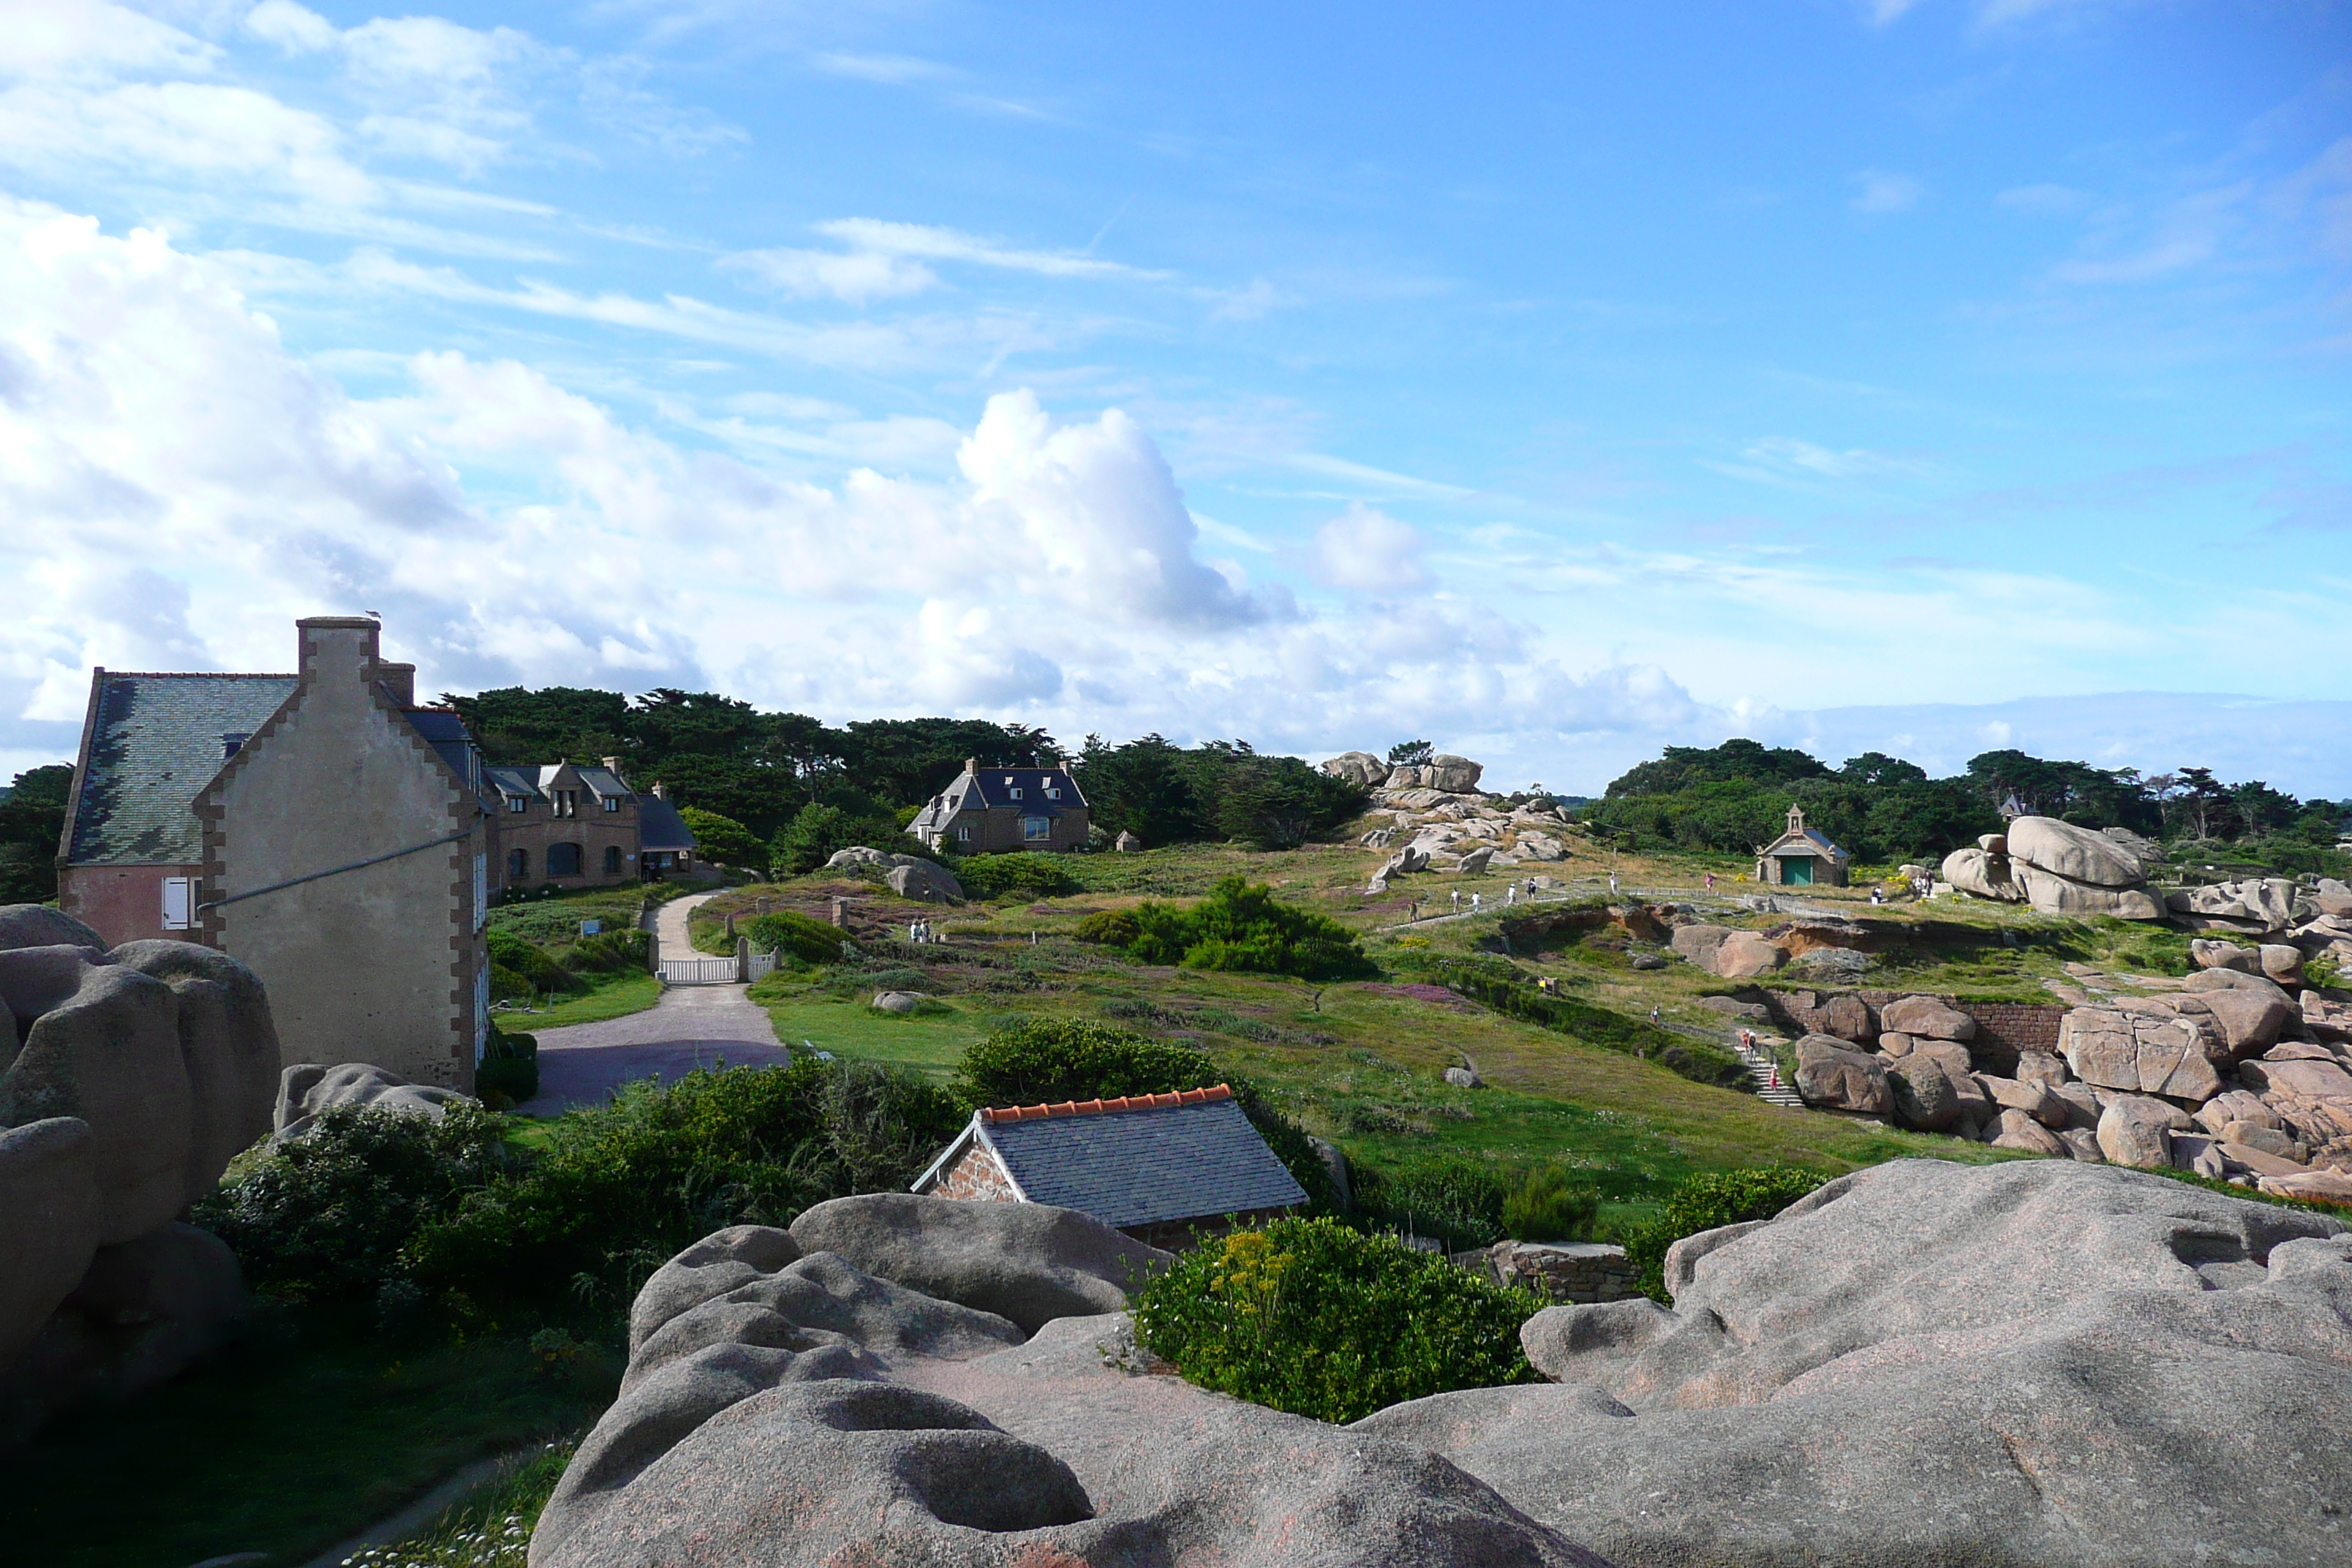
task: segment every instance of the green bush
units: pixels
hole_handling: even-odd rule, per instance
[[[951,870],[968,895],[985,900],[1010,897],[1039,899],[1067,895],[1080,890],[1081,883],[1057,857],[1026,851],[977,855],[956,861]]]
[[[799,912],[787,910],[759,916],[741,927],[755,950],[786,954],[810,964],[829,964],[838,962],[847,933],[840,929]]]
[[[536,1037],[529,1034],[509,1033],[493,1028],[484,1057],[476,1070],[476,1089],[478,1095],[499,1094],[517,1105],[536,1097],[540,1082]]]
[[[1072,933],[1075,941],[1127,948],[1136,942],[1140,933],[1140,929],[1133,913],[1128,910],[1100,911],[1086,916],[1078,921]]]
[[[1503,1212],[1514,1187],[1507,1172],[1487,1162],[1452,1155],[1434,1155],[1389,1164],[1359,1166],[1354,1173],[1356,1209],[1365,1221],[1382,1227],[1440,1239],[1450,1252],[1487,1246],[1506,1235]]]
[[[583,983],[542,949],[509,932],[494,929],[488,933],[488,946],[494,970],[494,984],[499,979],[495,971],[503,969],[510,975],[508,984],[520,980],[526,992],[561,992],[581,990]]]
[[[1653,1299],[1671,1303],[1662,1273],[1664,1257],[1671,1245],[1684,1237],[1728,1225],[1769,1219],[1824,1184],[1830,1178],[1801,1168],[1777,1164],[1694,1176],[1678,1187],[1659,1220],[1629,1227],[1622,1237],[1629,1262],[1639,1270],[1639,1287]]]
[[[1570,1242],[1590,1240],[1598,1218],[1600,1195],[1596,1191],[1573,1187],[1567,1171],[1549,1164],[1530,1172],[1523,1183],[1505,1199],[1500,1216],[1503,1233],[1513,1239],[1535,1242]]]
[[[698,853],[709,862],[763,871],[768,864],[767,848],[747,826],[731,817],[690,805],[679,807],[679,815],[695,838]]]
[[[1028,1018],[995,1031],[967,1050],[950,1089],[968,1108],[1015,1106],[1171,1092],[1227,1082],[1245,1116],[1307,1194],[1310,1206],[1318,1212],[1336,1212],[1339,1194],[1310,1136],[1246,1078],[1223,1069],[1202,1051],[1155,1040],[1104,1024],[1066,1018]]]
[[[813,803],[804,806],[777,833],[770,847],[769,862],[774,875],[803,875],[818,869],[840,849],[863,846],[887,853],[927,853],[919,844],[903,835],[895,818],[888,814],[856,815],[837,805]]]
[[[635,928],[625,928],[578,938],[562,953],[559,962],[576,975],[584,973],[610,973],[647,968],[651,932]]]
[[[646,1277],[676,1251],[713,1230],[739,1223],[786,1224],[803,1206],[855,1191],[903,1187],[957,1130],[963,1119],[945,1093],[909,1073],[867,1065],[823,1064],[804,1058],[785,1068],[692,1072],[669,1086],[631,1084],[604,1107],[575,1111],[552,1123],[542,1154],[528,1166],[466,1195],[457,1211],[420,1230],[408,1250],[419,1281],[488,1301],[574,1291],[616,1303],[625,1301]]]
[[[1353,933],[1328,917],[1276,900],[1271,889],[1236,875],[1219,880],[1207,897],[1188,910],[1148,900],[1132,913],[1139,931],[1129,950],[1139,961],[1212,970],[1285,974],[1309,980],[1333,981],[1368,977],[1378,973]]]
[[[221,1237],[238,1257],[247,1279],[268,1293],[292,1300],[368,1302],[408,1271],[404,1250],[421,1228],[450,1212],[463,1196],[484,1187],[511,1164],[499,1116],[457,1103],[440,1118],[358,1107],[328,1109],[304,1136],[275,1144],[242,1178],[201,1199],[194,1207],[194,1222]]]
[[[1397,1403],[1452,1390],[1541,1381],[1526,1360],[1517,1337],[1521,1324],[1545,1303],[1531,1294],[1496,1286],[1434,1256],[1407,1249],[1390,1237],[1360,1234],[1329,1219],[1286,1219],[1202,1243],[1144,1288],[1135,1305],[1138,1340],[1200,1386],[1322,1421],[1346,1424]]]

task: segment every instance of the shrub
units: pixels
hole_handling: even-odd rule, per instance
[[[1662,1274],[1666,1251],[1678,1239],[1725,1226],[1770,1218],[1830,1179],[1804,1169],[1778,1164],[1694,1176],[1675,1191],[1660,1220],[1629,1227],[1623,1238],[1629,1262],[1637,1268],[1643,1292],[1662,1302],[1671,1302]]]
[[[1391,1405],[1451,1390],[1538,1381],[1517,1339],[1520,1324],[1544,1304],[1531,1294],[1496,1287],[1433,1256],[1409,1250],[1389,1237],[1360,1234],[1331,1220],[1286,1219],[1205,1242],[1143,1288],[1133,1312],[1138,1340],[1200,1386],[1326,1422],[1349,1423]]]
[[[503,968],[511,977],[508,983],[520,982],[526,994],[533,991],[557,992],[581,989],[581,981],[541,948],[508,931],[494,930],[488,933],[488,947],[494,968],[494,983],[499,979],[496,971]]]
[[[574,1290],[618,1303],[674,1252],[713,1230],[739,1223],[784,1224],[807,1205],[855,1191],[904,1186],[957,1129],[962,1119],[943,1091],[898,1069],[824,1064],[805,1058],[786,1068],[695,1071],[668,1086],[632,1084],[602,1108],[573,1112],[554,1122],[543,1155],[523,1170],[468,1194],[455,1212],[421,1229],[409,1248],[419,1280],[488,1300]]]
[[[1355,1193],[1358,1213],[1374,1225],[1440,1239],[1451,1252],[1486,1246],[1504,1237],[1504,1207],[1514,1188],[1507,1172],[1485,1162],[1455,1156],[1428,1156],[1388,1165],[1361,1167],[1356,1172]]]
[[[993,1032],[967,1050],[950,1089],[967,1108],[1003,1107],[1171,1092],[1226,1082],[1247,1119],[1307,1194],[1310,1206],[1320,1213],[1337,1210],[1337,1191],[1315,1143],[1302,1127],[1275,1106],[1248,1079],[1221,1069],[1207,1054],[1087,1020],[1030,1017]]]
[[[952,872],[969,895],[982,899],[1011,897],[1036,899],[1066,895],[1080,890],[1081,883],[1056,857],[1025,851],[977,855],[956,861]]]
[[[888,853],[927,853],[919,843],[903,836],[896,820],[888,815],[856,816],[840,806],[824,803],[813,803],[805,806],[777,833],[770,847],[769,863],[777,875],[800,875],[816,870],[840,849],[863,846]]]
[[[1131,910],[1102,910],[1080,919],[1072,934],[1077,942],[1128,948],[1138,940],[1140,929]]]
[[[801,913],[788,910],[761,915],[741,927],[755,950],[789,955],[810,964],[828,964],[838,962],[847,933],[840,929]]]
[[[562,956],[562,966],[576,974],[583,973],[616,973],[647,967],[651,932],[628,927],[578,938]]]
[[[1250,883],[1238,875],[1220,879],[1206,898],[1187,910],[1149,900],[1134,910],[1138,935],[1129,945],[1130,953],[1146,963],[1178,963],[1200,969],[1286,974],[1309,980],[1331,981],[1367,977],[1378,973],[1352,932],[1326,916],[1277,901],[1267,885]]]
[[[481,1095],[499,1094],[517,1105],[536,1097],[540,1082],[536,1037],[528,1034],[504,1032],[493,1027],[483,1059],[476,1069],[476,1091]]]
[[[458,1103],[439,1118],[359,1107],[330,1108],[304,1136],[275,1144],[245,1176],[198,1201],[194,1221],[221,1237],[238,1257],[247,1278],[271,1294],[299,1300],[369,1301],[407,1271],[403,1251],[422,1227],[451,1211],[463,1195],[484,1187],[510,1163],[499,1116]]]
[[[1600,1196],[1594,1190],[1572,1188],[1567,1171],[1549,1164],[1530,1172],[1523,1183],[1505,1199],[1499,1217],[1504,1235],[1515,1239],[1538,1242],[1568,1242],[1590,1239],[1598,1217]]]

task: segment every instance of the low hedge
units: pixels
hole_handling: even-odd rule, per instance
[[[1531,1293],[1498,1287],[1432,1254],[1409,1249],[1387,1236],[1361,1234],[1330,1219],[1286,1219],[1202,1242],[1142,1289],[1132,1315],[1139,1342],[1195,1384],[1267,1406],[1335,1424],[1349,1423],[1391,1405],[1453,1390],[1539,1382],[1517,1339],[1521,1324],[1546,1304]]]
[[[837,963],[848,933],[839,928],[796,911],[787,910],[761,915],[740,927],[756,951],[788,955],[805,963],[821,965]]]
[[[1081,882],[1056,856],[1024,851],[984,853],[953,860],[949,868],[968,895],[982,899],[1014,898],[1039,899],[1067,895],[1081,890]]]
[[[1675,1242],[1696,1234],[1730,1225],[1770,1218],[1832,1179],[1819,1173],[1788,1165],[1776,1164],[1693,1176],[1675,1191],[1659,1220],[1629,1226],[1621,1234],[1629,1262],[1638,1270],[1639,1289],[1657,1301],[1672,1303],[1662,1275],[1665,1254]]]
[[[1442,958],[1426,965],[1449,987],[1507,1016],[1571,1037],[1580,1042],[1655,1063],[1696,1082],[1752,1092],[1753,1086],[1743,1063],[1732,1053],[1647,1023],[1570,997],[1543,993],[1524,979],[1506,980]]]

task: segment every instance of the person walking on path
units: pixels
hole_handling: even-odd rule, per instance
[[[1472,897],[1472,910],[1474,914],[1480,912],[1483,903],[1482,894],[1474,891]]]
[[[1460,911],[1460,889],[1452,889],[1451,894],[1451,900],[1454,912],[1458,915]]]
[[[1609,875],[1608,883],[1610,894],[1613,897],[1618,895],[1620,890],[1620,883],[1618,872],[1612,868]]]

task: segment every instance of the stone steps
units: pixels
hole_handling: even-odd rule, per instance
[[[1733,1049],[1746,1065],[1759,1098],[1770,1104],[1792,1108],[1803,1109],[1803,1101],[1785,1079],[1775,1088],[1773,1081],[1777,1068],[1772,1058],[1762,1053],[1748,1049],[1735,1039],[1731,1044]]]

